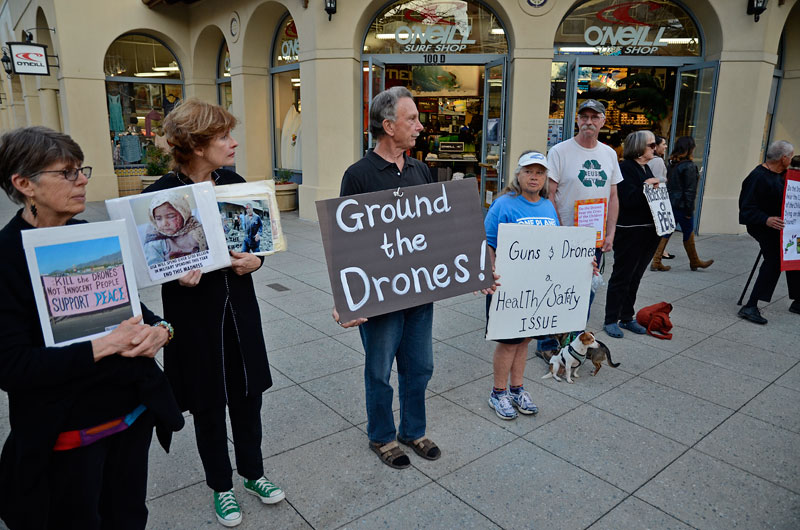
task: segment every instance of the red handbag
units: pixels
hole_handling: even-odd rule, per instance
[[[670,333],[673,326],[669,318],[669,314],[674,306],[666,302],[661,302],[643,308],[639,310],[636,316],[637,322],[646,328],[648,334],[656,338],[664,340],[670,340],[674,334]]]

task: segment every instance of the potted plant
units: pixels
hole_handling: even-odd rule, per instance
[[[297,209],[297,194],[298,184],[290,181],[292,174],[291,170],[285,169],[279,169],[273,179],[275,183],[277,203],[280,211],[292,211]]]
[[[169,171],[170,155],[158,146],[150,146],[146,149],[144,162],[147,176],[142,178],[142,188],[145,188],[159,179],[163,175]]]

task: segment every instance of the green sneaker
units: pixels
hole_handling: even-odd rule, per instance
[[[232,527],[239,525],[242,521],[242,516],[240,508],[234,494],[233,489],[222,492],[213,492],[214,506],[217,519],[223,526]]]
[[[285,498],[285,493],[281,488],[275,485],[264,477],[262,477],[256,480],[251,480],[245,479],[244,482],[245,491],[259,497],[264,504],[273,504],[279,502]]]

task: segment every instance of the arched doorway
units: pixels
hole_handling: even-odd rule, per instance
[[[367,128],[369,105],[374,95],[385,88],[401,85],[411,90],[420,113],[420,120],[425,127],[412,154],[429,165],[435,180],[450,180],[455,172],[478,179],[484,205],[487,209],[503,183],[497,169],[503,167],[505,140],[506,79],[509,48],[503,23],[490,8],[478,1],[399,0],[386,5],[371,22],[363,41],[363,129],[365,150],[375,145]]]
[[[551,75],[551,92],[548,128],[548,148],[575,134],[575,111],[585,99],[596,99],[607,105],[606,124],[600,134],[600,140],[614,146],[635,130],[648,129],[669,139],[671,148],[676,137],[693,136],[697,146],[694,157],[701,175],[696,206],[695,221],[699,222],[719,63],[704,61],[704,41],[701,27],[691,12],[681,2],[669,0],[632,1],[628,0],[587,0],[576,4],[561,22],[556,34]]]

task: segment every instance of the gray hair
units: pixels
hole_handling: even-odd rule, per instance
[[[396,112],[398,100],[402,98],[413,98],[412,94],[407,88],[400,86],[396,86],[381,92],[374,97],[370,105],[369,120],[369,128],[370,132],[375,139],[380,138],[386,134],[382,124],[385,119],[394,122],[396,119]]]
[[[794,147],[788,141],[782,140],[777,140],[770,144],[766,152],[766,161],[775,161],[780,160],[784,156],[790,156],[794,151]]]
[[[518,182],[518,177],[523,167],[518,165],[514,170],[512,177],[508,183],[503,189],[498,196],[508,193],[514,195],[521,195],[521,188]],[[547,198],[549,193],[549,177],[546,178],[543,186],[539,193],[540,197]],[[525,155],[531,153],[537,153],[542,154],[538,151],[534,150],[524,150],[517,159],[520,160]]]
[[[650,142],[649,139],[651,137],[655,138],[655,136],[650,130],[641,130],[630,133],[624,141],[623,158],[634,160],[642,156]]]
[[[70,136],[42,126],[36,126],[12,130],[4,134],[0,139],[0,185],[11,200],[21,205],[25,204],[25,196],[15,188],[12,182],[12,177],[17,174],[36,182],[38,178],[37,173],[57,162],[73,163],[80,165],[84,159],[83,151]]]

